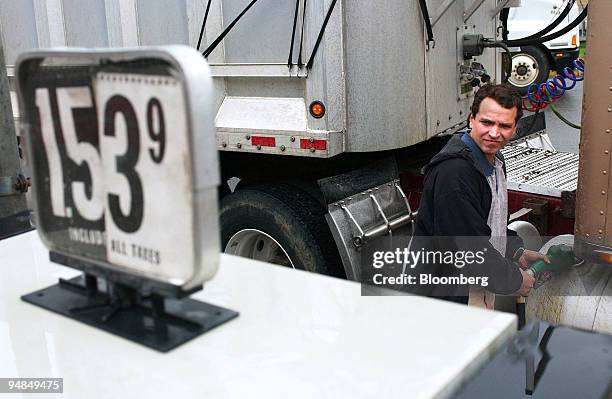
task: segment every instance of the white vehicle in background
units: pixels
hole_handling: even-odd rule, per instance
[[[547,79],[551,70],[561,73],[565,67],[573,68],[573,61],[578,58],[580,42],[580,27],[576,25],[574,29],[557,38],[540,45],[523,46],[513,53],[512,72],[509,82],[523,92],[533,83],[540,83]],[[523,38],[541,30],[549,25],[563,14],[565,14],[562,21],[550,33],[556,32],[564,28],[577,18],[580,12],[578,3],[573,0],[524,0],[521,7],[510,8],[508,18],[508,40]]]

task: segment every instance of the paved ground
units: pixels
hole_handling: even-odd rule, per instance
[[[558,151],[578,153],[578,148],[580,137],[580,131],[567,125],[563,122],[547,107],[545,111],[547,127],[547,131],[553,144]],[[578,82],[576,86],[570,91],[566,92],[555,104],[558,110],[565,118],[574,123],[579,125],[581,122],[581,118],[583,91],[583,82]]]

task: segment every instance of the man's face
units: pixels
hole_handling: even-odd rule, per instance
[[[480,104],[478,112],[475,117],[470,114],[469,121],[472,129],[470,135],[474,141],[483,152],[489,161],[493,162],[495,153],[506,145],[516,130],[516,124],[515,119],[517,115],[517,108],[506,109],[491,98],[485,98]]]

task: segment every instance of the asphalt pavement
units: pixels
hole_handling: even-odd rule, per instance
[[[557,117],[549,107],[544,110],[546,119],[547,132],[554,146],[557,151],[565,152],[578,153],[580,137],[580,131],[567,125]],[[559,99],[554,103],[558,111],[567,119],[573,123],[580,125],[581,121],[583,90],[583,82],[578,82],[572,90],[568,91]]]

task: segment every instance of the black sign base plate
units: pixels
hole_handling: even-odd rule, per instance
[[[238,316],[237,312],[188,298],[180,299],[169,299],[154,295],[141,296],[134,289],[114,284],[99,290],[95,277],[89,275],[61,281],[57,284],[22,296],[22,300],[106,331],[162,352],[166,352]],[[105,291],[111,291],[110,295]]]

